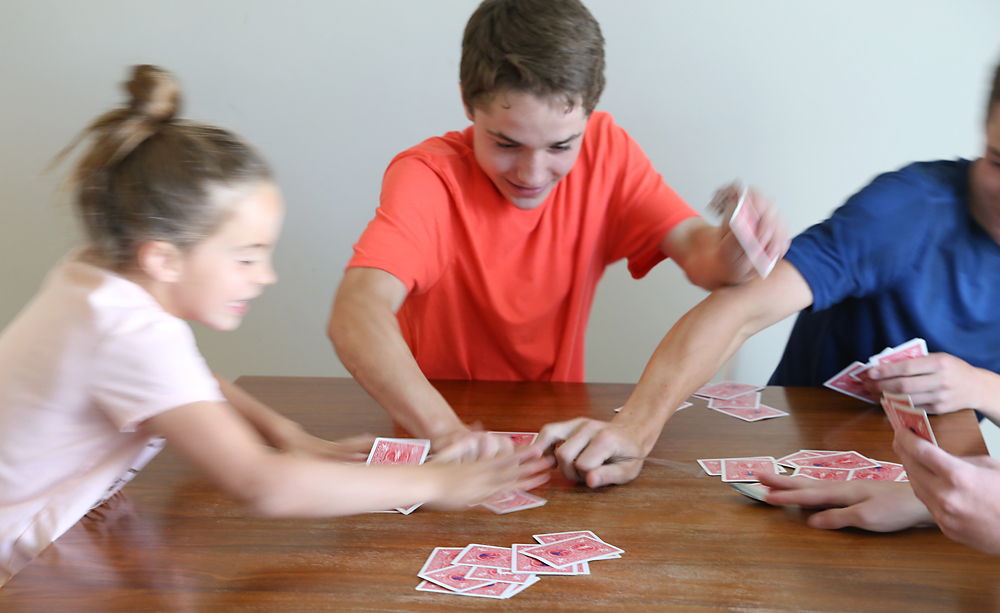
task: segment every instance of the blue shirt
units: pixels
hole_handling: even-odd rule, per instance
[[[874,354],[918,336],[926,340],[929,351],[953,354],[970,364],[1000,373],[1000,247],[970,215],[968,195],[969,160],[916,163],[880,176],[845,203],[829,219],[806,230],[794,240],[786,257],[801,273],[813,292],[814,304],[799,315],[782,358],[769,384],[791,386],[818,386],[855,360],[864,362]]]

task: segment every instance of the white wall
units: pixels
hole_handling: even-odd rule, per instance
[[[476,0],[371,0],[364,2],[25,0],[0,0],[0,325],[6,325],[35,291],[45,271],[79,239],[65,199],[52,196],[61,173],[39,176],[49,161],[91,118],[123,100],[118,86],[131,63],[156,63],[177,72],[186,88],[188,117],[234,129],[260,148],[275,166],[290,209],[275,261],[282,281],[257,300],[243,327],[236,334],[196,330],[208,362],[222,374],[345,375],[323,333],[329,306],[354,242],[374,213],[383,169],[395,153],[429,136],[465,126],[457,82],[461,32]],[[915,160],[978,155],[988,78],[1000,54],[1000,3],[994,1],[841,0],[837,2],[589,0],[607,38],[608,86],[599,108],[610,111],[641,144],[668,182],[696,207],[704,206],[716,186],[736,176],[760,185],[778,203],[795,233],[818,221],[875,174]],[[589,332],[588,380],[634,382],[661,336],[704,293],[691,287],[672,263],[666,263],[641,282],[632,281],[622,264],[610,268],[597,296]],[[751,340],[736,359],[732,375],[749,382],[764,382],[776,363],[790,327],[787,322]]]

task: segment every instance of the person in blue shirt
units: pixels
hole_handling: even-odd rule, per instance
[[[985,154],[981,159],[916,163],[876,178],[830,217],[797,237],[769,277],[717,290],[683,317],[663,339],[624,408],[610,423],[583,418],[546,425],[535,444],[547,447],[561,443],[554,452],[564,475],[594,487],[633,480],[642,462],[604,463],[614,456],[646,457],[675,408],[719,369],[751,335],[802,310],[772,384],[817,386],[855,360],[863,361],[885,348],[919,336],[927,341],[930,356],[872,368],[869,392],[904,392],[929,413],[945,413],[971,407],[1000,424],[1000,71],[998,67],[988,105]],[[771,492],[773,503],[837,507],[810,517],[810,525],[831,528],[849,526],[892,531],[934,519],[950,537],[1000,554],[1000,464],[990,458],[956,458],[920,440],[902,435],[895,442],[913,484],[853,483],[833,484],[775,477],[767,483],[786,492]]]

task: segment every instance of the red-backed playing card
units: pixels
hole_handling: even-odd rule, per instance
[[[826,387],[861,400],[872,403],[876,402],[875,397],[865,389],[864,384],[856,378],[853,375],[866,368],[867,364],[855,361],[823,384]]]
[[[375,441],[366,462],[367,465],[419,465],[424,462],[430,447],[430,441],[422,439],[403,439],[378,437]]]
[[[524,555],[521,551],[538,546],[535,544],[513,544],[512,549],[514,553],[512,572],[517,573],[525,572],[539,575],[543,574],[552,575],[566,575],[589,574],[589,572],[583,572],[583,565],[579,565],[563,568],[559,568],[549,565],[538,559]]]
[[[764,247],[757,238],[757,234],[760,218],[755,206],[753,195],[744,187],[736,207],[729,221],[729,225],[734,235],[752,264],[762,278],[766,278],[776,264],[778,257],[769,257]]]
[[[786,416],[789,414],[787,413],[766,405],[761,405],[756,408],[718,408],[708,407],[716,411],[748,422],[752,422]]]
[[[882,405],[886,412],[893,427],[897,431],[902,428],[908,429],[933,444],[937,445],[936,439],[931,428],[928,417],[925,411],[914,407],[911,398],[907,395],[884,392]]]
[[[512,566],[512,551],[510,548],[476,544],[471,544],[464,548],[455,560],[454,564],[457,565],[467,564],[477,566],[482,566],[510,570]]]
[[[710,398],[708,404],[708,408],[714,409],[735,408],[756,408],[760,406],[760,392],[751,392],[727,399],[714,398]]]
[[[548,502],[544,499],[522,491],[516,490],[512,492],[501,492],[485,500],[482,505],[497,514],[503,514],[542,506]]]
[[[791,476],[795,477],[800,476],[818,480],[845,481],[850,480],[852,469],[813,467],[805,466],[807,467],[797,467]]]
[[[695,394],[706,398],[729,399],[751,392],[760,391],[763,387],[739,383],[731,381],[725,381],[716,384],[706,385],[699,389]]]
[[[539,433],[527,432],[510,432],[490,431],[489,434],[500,436],[504,436],[510,438],[515,446],[529,445],[533,443],[537,437]]]
[[[722,482],[755,482],[759,480],[758,475],[762,473],[775,474],[777,471],[777,465],[774,457],[765,457],[739,458],[724,459],[722,463]]]
[[[565,540],[521,550],[520,553],[533,557],[555,567],[561,568],[607,556],[614,553],[620,554],[625,551],[597,539],[586,536],[580,536]]]
[[[829,455],[817,456],[792,460],[790,462],[793,466],[800,467],[835,468],[847,469],[866,468],[878,466],[879,464],[854,451]]]
[[[432,582],[454,591],[460,592],[491,584],[490,581],[472,579],[467,576],[472,571],[474,567],[470,565],[457,565],[417,575],[421,578]]]
[[[454,565],[454,561],[463,550],[465,548],[457,547],[436,547],[428,558],[424,565],[419,572],[418,576],[425,573],[434,571],[449,567]]]
[[[705,471],[709,476],[720,476],[722,473],[722,459],[700,459],[696,461]]]
[[[849,480],[873,480],[894,481],[905,472],[903,466],[899,464],[888,462],[879,462],[879,466],[866,468],[862,468],[853,470]]]

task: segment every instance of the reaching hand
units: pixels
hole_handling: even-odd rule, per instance
[[[447,510],[459,510],[480,502],[497,492],[517,489],[526,491],[535,488],[547,481],[549,477],[548,471],[553,465],[551,458],[543,457],[540,449],[530,446],[518,448],[508,453],[487,459],[465,462],[445,461],[440,453],[422,467],[435,472],[439,495],[427,503],[430,507]]]
[[[729,221],[738,202],[742,187],[735,182],[719,189],[709,206],[723,217],[723,224],[719,227],[720,237],[719,243],[723,259],[728,265],[732,275],[730,281],[734,283],[744,282],[756,275],[756,271],[729,226]],[[748,188],[748,196],[759,217],[756,236],[769,258],[781,257],[787,252],[790,242],[784,220],[778,215],[777,210],[769,200],[753,188]]]
[[[571,481],[584,481],[591,488],[612,484],[624,484],[636,478],[640,471],[643,462],[637,460],[614,462],[613,457],[640,457],[645,455],[626,429],[616,424],[585,418],[578,418],[572,420],[547,424],[542,429],[534,445],[547,452],[554,447],[554,455],[564,476]]]
[[[437,452],[436,457],[443,461],[454,461],[461,462],[492,458],[510,454],[514,448],[512,441],[507,437],[494,435],[477,429],[468,430],[462,435],[452,439],[449,445]]]
[[[871,368],[867,371],[871,379],[866,385],[869,390],[879,395],[884,391],[908,394],[916,406],[934,414],[947,413],[967,408],[982,408],[990,394],[989,388],[1000,385],[1000,377],[993,373],[974,367],[957,357],[944,353],[934,353],[925,357],[899,361]]]
[[[295,424],[296,428],[290,428],[283,433],[280,449],[289,454],[301,457],[312,457],[333,460],[348,463],[363,463],[366,459],[375,439],[371,434],[364,434],[336,441],[329,441],[310,435],[299,425]]]
[[[810,509],[828,509],[811,515],[807,523],[814,528],[835,529],[854,527],[877,532],[890,532],[930,523],[931,518],[927,510],[916,497],[907,483],[860,480],[844,482],[820,481],[802,477],[791,477],[762,474],[759,482],[772,488],[766,500],[771,505],[795,505]]]
[[[894,448],[902,459],[915,494],[925,505],[944,533],[952,539],[987,553],[1000,555],[1000,463],[988,456],[957,458],[904,429],[895,435]]]

